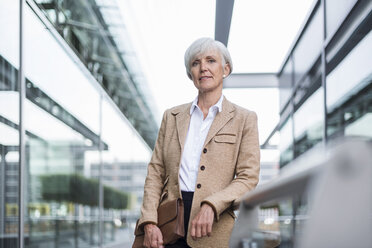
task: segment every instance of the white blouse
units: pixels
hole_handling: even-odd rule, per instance
[[[197,105],[198,97],[194,100],[190,109],[190,113],[191,117],[188,131],[181,160],[181,163],[179,175],[180,187],[181,191],[194,192],[197,179],[198,170],[199,168],[200,158],[204,143],[210,128],[217,113],[222,111],[222,106],[223,96],[222,94],[219,100],[215,105],[210,107],[207,117],[203,121],[203,113]]]

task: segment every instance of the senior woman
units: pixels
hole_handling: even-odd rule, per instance
[[[138,227],[143,229],[145,233],[144,242],[145,247],[228,247],[228,243],[234,223],[235,216],[233,211],[238,205],[243,194],[255,188],[258,181],[260,152],[259,147],[257,125],[257,117],[255,113],[238,106],[228,101],[222,94],[223,80],[232,72],[232,63],[230,55],[226,47],[221,43],[209,38],[201,38],[192,43],[185,53],[185,64],[188,77],[192,80],[198,91],[198,95],[193,102],[175,107],[165,111],[151,160],[148,166],[148,173],[146,178],[143,201]],[[185,236],[172,245],[163,245],[162,233],[157,226],[157,206],[181,197],[184,202]]]

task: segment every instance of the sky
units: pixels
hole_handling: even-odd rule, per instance
[[[215,0],[122,0],[118,0],[118,4],[127,30],[130,35],[135,53],[138,58],[147,80],[148,90],[154,95],[156,110],[156,120],[160,124],[162,113],[167,109],[177,105],[192,101],[198,93],[186,74],[184,64],[184,52],[193,41],[201,37],[214,37],[215,9]],[[234,72],[277,72],[292,44],[314,0],[262,0],[258,1],[248,0],[235,0],[228,47],[231,54],[234,66]],[[262,144],[274,128],[279,120],[279,96],[278,89],[224,89],[223,94],[231,101],[246,108],[257,112],[259,124],[260,142]]]

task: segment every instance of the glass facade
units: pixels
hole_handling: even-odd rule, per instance
[[[288,93],[288,87],[280,87],[281,115],[280,136],[280,163],[282,167],[318,143],[325,142],[338,137],[349,136],[360,136],[370,139],[371,135],[370,127],[372,123],[371,113],[372,61],[372,34],[371,29],[372,1],[339,1],[327,0],[325,1],[316,1],[306,23],[279,74],[279,80],[287,85],[293,85],[292,94]],[[289,72],[293,62],[293,77],[286,76]],[[293,140],[287,139],[291,133],[295,134]],[[293,126],[287,120],[293,119]]]
[[[133,224],[139,213],[139,206],[141,202],[147,162],[150,160],[151,150],[147,143],[139,134],[117,104],[105,90],[97,79],[74,51],[56,31],[46,26],[46,19],[33,8],[32,2],[24,5],[24,48],[25,54],[23,61],[26,83],[26,95],[23,108],[25,133],[25,160],[23,177],[24,193],[21,199],[18,193],[20,180],[19,173],[19,113],[20,109],[18,83],[19,55],[19,1],[10,1],[0,0],[0,37],[7,37],[0,39],[0,247],[8,248],[17,247],[18,237],[18,211],[20,200],[24,205],[24,247],[103,247],[116,245],[129,246],[133,237]]]

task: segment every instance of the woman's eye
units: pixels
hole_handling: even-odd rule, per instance
[[[211,59],[210,58],[209,63],[213,63],[217,61],[213,59]]]
[[[199,62],[195,61],[192,63],[192,66],[195,66],[199,64],[197,63]]]

